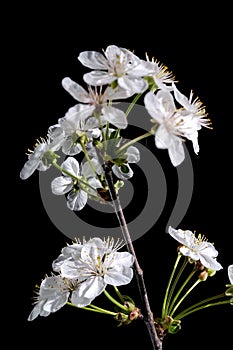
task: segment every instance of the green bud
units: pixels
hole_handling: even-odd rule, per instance
[[[179,320],[173,320],[171,324],[169,325],[168,332],[172,334],[176,334],[181,328],[181,321]]]
[[[216,274],[216,270],[211,269],[207,269],[208,275],[209,276],[211,277],[215,275]]]
[[[119,312],[114,316],[115,320],[119,322],[118,327],[123,325],[127,325],[131,323],[131,320],[129,319],[129,315],[126,314],[121,312]]]
[[[233,298],[233,285],[229,284],[227,284],[226,287],[228,287],[228,288],[225,293],[226,296],[232,296]]]
[[[129,312],[133,311],[135,308],[135,304],[129,301],[125,301],[124,303],[124,307],[125,305],[127,307]]]

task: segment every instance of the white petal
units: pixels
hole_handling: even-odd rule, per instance
[[[48,312],[52,312],[52,313],[57,311],[61,308],[67,303],[69,295],[69,292],[66,292],[61,294],[57,296],[55,297],[57,298],[47,300],[44,305],[43,308],[44,311]]]
[[[69,209],[76,211],[82,210],[86,204],[87,202],[88,196],[86,192],[82,190],[77,190],[79,191],[72,191],[68,194],[67,201],[67,205]]]
[[[62,265],[60,267],[62,277],[63,277],[70,279],[75,279],[79,277],[80,273],[75,262],[70,260],[64,260]]]
[[[76,290],[74,291],[73,292],[71,298],[71,303],[77,306],[78,307],[83,307],[87,306],[92,303],[93,298],[88,298],[84,296],[79,296]]]
[[[170,226],[169,225],[168,232],[169,234],[180,243],[186,246],[188,246],[192,245],[195,237],[191,230],[183,230],[179,229],[177,230]]]
[[[110,269],[104,277],[104,281],[108,284],[118,286],[125,285],[131,282],[131,281],[133,277],[133,272],[132,268],[125,266],[120,266],[122,267],[114,268]]]
[[[82,282],[77,290],[77,295],[83,297],[90,299],[93,299],[102,293],[106,286],[106,283],[105,283],[103,278],[99,276],[93,276]]]
[[[114,75],[113,75],[109,73],[101,71],[92,71],[92,72],[84,74],[83,78],[85,82],[89,85],[96,86],[106,85],[110,84],[117,79],[116,78]]]
[[[170,134],[164,124],[161,124],[158,128],[155,135],[155,143],[157,148],[162,149],[167,149],[170,145],[171,141],[171,137],[173,137],[174,136]]]
[[[134,256],[131,254],[127,252],[114,252],[106,257],[106,261],[107,265],[109,260],[109,262],[112,261],[113,266],[118,265],[130,267],[132,266],[135,260]],[[113,256],[114,258],[114,259],[112,258]]]
[[[62,85],[66,91],[68,91],[71,95],[73,97],[80,102],[86,103],[90,103],[90,99],[89,95],[84,88],[72,80],[68,77],[67,77],[62,80]]]
[[[171,138],[171,142],[169,146],[168,151],[173,166],[177,166],[181,164],[184,160],[185,159],[185,155],[183,146],[182,141],[179,137],[175,137],[175,136]]]
[[[28,317],[28,321],[32,321],[33,320],[40,315],[41,311],[42,311],[43,305],[45,302],[45,300],[42,300],[36,304],[32,310]],[[47,312],[47,315],[49,315],[49,312]]]
[[[124,55],[123,52],[118,46],[114,45],[110,45],[106,48],[105,53],[105,55],[109,62],[111,65],[111,63],[115,63],[117,57],[122,57]]]
[[[114,164],[112,168],[113,173],[114,173],[119,179],[126,180],[132,177],[133,176],[133,172],[129,165],[128,164],[124,164],[125,171],[126,169],[127,171],[128,172],[123,172],[120,167]]]
[[[90,177],[96,176],[95,175],[95,174],[88,161],[87,161],[83,163],[82,162],[81,168],[81,172],[82,176],[83,176],[88,179]]]
[[[61,167],[66,171],[71,174],[75,176],[79,175],[79,164],[77,160],[73,157],[69,157],[62,163]],[[63,173],[66,175],[68,174]]]
[[[69,177],[61,176],[54,179],[51,184],[52,193],[56,195],[63,195],[68,192],[73,188],[73,183],[71,178]]]
[[[180,251],[182,255],[190,257],[193,261],[198,261],[200,258],[200,256],[198,252],[195,252],[191,250],[191,249],[186,246],[183,246],[179,248]]]
[[[70,108],[69,109],[65,115],[65,118],[72,119],[72,120],[78,122],[76,121],[84,120],[91,116],[92,116],[94,109],[95,111],[95,106],[80,104],[78,104]]]
[[[201,254],[200,257],[200,261],[204,267],[209,268],[213,270],[217,271],[223,268],[220,263],[218,263],[216,259],[211,257],[207,255]]]
[[[103,107],[102,112],[105,120],[117,127],[117,128],[124,129],[126,128],[128,124],[126,115],[125,114],[122,110],[115,108],[111,106],[105,106],[107,107]]]
[[[218,256],[218,252],[212,243],[204,241],[203,240],[202,244],[199,244],[200,248],[200,252],[211,257],[216,258]]]
[[[174,82],[173,81],[172,85],[174,92],[175,99],[181,104],[184,108],[189,109],[190,106],[189,99],[178,90]]]
[[[172,95],[167,91],[158,91],[156,95],[152,92],[148,92],[145,96],[144,101],[145,106],[149,114],[159,123],[162,124],[165,117],[166,119],[175,112],[176,108]]]
[[[118,83],[120,87],[126,90],[128,90],[135,93],[142,93],[148,88],[148,84],[146,80],[142,78],[138,78],[129,76],[125,76],[118,78]]]
[[[192,141],[193,145],[194,152],[197,154],[199,153],[198,135],[198,133],[199,132],[195,131],[190,135],[186,135],[187,138]]]
[[[99,127],[99,122],[97,118],[95,117],[91,117],[89,118],[85,121],[84,131],[85,130],[90,131],[92,134],[93,132],[92,137],[98,137],[101,133],[102,132],[98,131],[100,129],[96,129],[95,128]],[[95,136],[95,131],[97,134],[97,136]],[[96,130],[91,130],[90,129],[94,129]]]
[[[233,264],[231,265],[229,265],[228,268],[228,276],[231,284],[233,284]]]
[[[64,154],[72,156],[75,155],[79,154],[82,150],[82,148],[80,144],[78,142],[75,146],[73,143],[72,137],[67,137],[67,138],[62,147],[62,151]]]
[[[154,65],[149,62],[142,60],[140,60],[140,63],[130,71],[130,74],[137,77],[141,77],[153,74],[155,69],[154,70]]]
[[[107,88],[105,92],[107,99],[111,100],[122,99],[131,97],[134,93],[135,92],[131,91],[121,88],[119,85],[115,88],[113,90],[110,86],[108,87]]]
[[[28,160],[24,165],[20,173],[20,178],[24,180],[25,179],[29,178],[34,172],[37,168],[40,161],[41,160],[35,159],[31,160]]]
[[[79,54],[78,59],[83,65],[89,68],[94,69],[108,69],[108,64],[106,59],[103,54],[93,51],[84,51]]]
[[[134,146],[130,146],[130,148],[129,146],[126,153],[127,157],[127,161],[130,163],[135,163],[139,162],[140,158],[140,153],[138,149]]]

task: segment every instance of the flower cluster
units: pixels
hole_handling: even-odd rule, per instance
[[[101,53],[94,51],[82,51],[78,57],[79,63],[92,70],[83,75],[83,80],[88,87],[84,88],[69,77],[62,79],[62,86],[77,102],[53,125],[49,126],[46,138],[38,139],[33,151],[29,151],[28,158],[20,173],[21,179],[27,179],[37,170],[46,172],[52,165],[62,173],[51,181],[52,194],[66,196],[68,209],[75,211],[83,210],[89,199],[112,205],[116,214],[124,241],[111,238],[101,239],[97,237],[75,241],[62,249],[60,254],[52,263],[52,274],[44,278],[38,288],[35,304],[28,318],[29,322],[39,316],[46,316],[57,311],[66,304],[87,310],[112,315],[120,324],[126,325],[137,319],[144,320],[149,331],[154,349],[162,349],[162,341],[166,333],[176,333],[181,327],[181,319],[196,311],[207,307],[225,304],[233,304],[233,264],[228,267],[229,284],[224,292],[196,303],[183,310],[179,309],[184,300],[196,286],[223,268],[217,260],[218,250],[202,235],[197,235],[189,230],[176,229],[170,226],[168,230],[169,235],[179,242],[177,257],[166,289],[162,308],[161,317],[154,318],[150,305],[142,272],[136,256],[118,193],[126,181],[134,175],[133,165],[140,161],[140,152],[134,144],[147,137],[154,137],[155,146],[160,149],[166,149],[173,166],[178,166],[185,160],[184,141],[191,140],[194,153],[199,154],[198,132],[204,127],[211,128],[211,122],[201,101],[193,96],[193,92],[187,97],[178,89],[176,80],[169,70],[153,58],[141,59],[128,49],[110,45]],[[148,132],[129,141],[123,139],[121,131],[128,127],[128,115],[136,102],[142,96],[148,118],[152,122]],[[133,278],[135,272],[138,289],[141,296],[142,308],[138,308],[131,297],[121,294],[118,287],[129,284]],[[115,306],[114,312],[93,305],[93,300],[103,293]],[[118,108],[120,100],[131,98],[131,103],[126,112]],[[108,285],[113,286],[119,300],[114,299],[106,290]],[[66,159],[58,165],[62,152]],[[127,244],[127,252],[118,251]],[[178,272],[179,264],[183,259],[182,265]]]
[[[118,240],[115,244],[113,239],[108,238],[103,240],[97,237],[88,240],[78,241],[64,247],[57,259],[53,261],[52,266],[53,270],[53,274],[42,280],[36,300],[36,304],[29,316],[28,320],[34,320],[38,315],[43,316],[47,316],[51,313],[58,311],[62,307],[69,301],[74,305],[78,307],[84,307],[91,304],[94,299],[104,291],[107,285],[119,286],[129,284],[133,277],[132,266],[134,262],[134,258],[130,253],[117,251],[124,245]]]
[[[54,165],[62,172],[62,176],[55,179],[52,183],[52,192],[57,195],[68,193],[67,200],[67,205],[69,209],[77,211],[82,209],[89,198],[104,202],[99,190],[108,191],[104,178],[103,164],[108,161],[115,176],[114,186],[117,192],[123,185],[125,180],[130,179],[134,173],[129,164],[139,162],[140,156],[138,149],[133,144],[133,140],[127,146],[120,134],[121,129],[127,129],[128,123],[126,112],[118,108],[116,103],[131,97],[136,94],[139,98],[144,93],[144,104],[152,123],[152,127],[145,137],[154,135],[156,146],[160,149],[167,149],[173,166],[177,166],[182,163],[185,157],[183,143],[185,139],[191,140],[196,154],[199,150],[198,139],[198,131],[203,127],[210,127],[210,122],[204,107],[198,98],[194,99],[191,91],[189,99],[179,91],[172,73],[168,72],[167,68],[155,60],[150,60],[147,55],[145,60],[141,59],[129,50],[110,44],[103,53],[92,51],[86,51],[79,54],[78,59],[84,66],[93,70],[83,75],[87,90],[67,76],[62,81],[62,86],[78,103],[71,107],[63,117],[58,119],[57,123],[49,127],[46,138],[36,143],[34,150],[30,152],[28,159],[20,173],[21,179],[27,179],[36,170],[45,171]],[[80,167],[77,160],[73,158],[83,152],[87,162]],[[59,151],[70,158],[58,166]]]

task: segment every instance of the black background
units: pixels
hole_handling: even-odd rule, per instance
[[[8,200],[6,222],[11,231],[4,235],[7,258],[3,267],[9,280],[2,303],[6,304],[6,326],[13,336],[7,342],[16,341],[19,346],[30,349],[36,345],[56,349],[66,346],[74,348],[84,347],[88,349],[135,348],[151,349],[149,337],[143,324],[136,322],[126,327],[117,327],[114,321],[106,316],[66,307],[48,317],[39,317],[31,323],[26,320],[32,308],[33,287],[51,270],[51,262],[60,253],[60,249],[67,244],[67,239],[51,222],[42,204],[39,189],[38,176],[36,172],[26,181],[19,180],[19,173],[27,158],[25,153],[35,142],[36,138],[45,135],[49,126],[54,124],[75,102],[61,86],[61,80],[67,75],[82,85],[83,68],[77,59],[79,53],[86,50],[100,51],[112,44],[133,50],[138,57],[145,58],[146,52],[167,66],[177,78],[181,91],[187,95],[192,88],[206,107],[213,124],[213,130],[202,129],[199,134],[200,152],[198,156],[191,152],[194,171],[194,191],[191,203],[179,227],[198,231],[206,235],[210,241],[214,242],[219,254],[218,261],[225,267],[196,291],[194,299],[221,293],[228,282],[227,266],[232,263],[231,194],[231,170],[232,80],[231,26],[227,8],[211,6],[205,9],[196,3],[189,7],[171,7],[166,4],[153,8],[141,5],[127,12],[123,4],[113,3],[106,6],[96,3],[89,6],[56,5],[52,8],[36,6],[15,7],[7,11],[8,24],[5,29],[4,40],[6,44],[4,72],[7,76],[7,112],[5,118],[10,133],[12,152],[7,154],[7,161],[14,165],[15,185],[8,190],[6,196]],[[166,174],[169,192],[165,207],[154,227],[145,235],[133,243],[144,274],[152,309],[156,315],[160,313],[163,294],[176,252],[176,242],[165,234],[165,228],[174,203],[177,183],[174,170],[165,151],[158,152],[151,142],[150,147],[157,153]],[[228,305],[201,311],[184,319],[181,331],[176,335],[169,335],[164,341],[164,349],[193,347],[219,349],[223,343],[230,344],[232,324],[232,310]],[[138,299],[136,286],[133,282],[122,290]]]

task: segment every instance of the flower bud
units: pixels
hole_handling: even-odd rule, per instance
[[[130,321],[137,319],[141,314],[141,310],[139,308],[135,307],[133,311],[131,311],[129,317]]]
[[[205,270],[201,272],[200,273],[198,277],[198,279],[202,281],[206,281],[208,277],[208,272]]]
[[[207,269],[208,275],[211,277],[215,275],[216,274],[216,270],[211,269]]]

